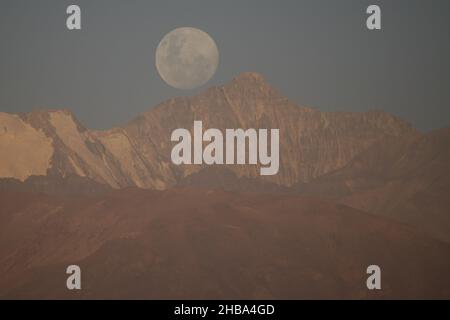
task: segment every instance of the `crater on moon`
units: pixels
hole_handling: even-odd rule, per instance
[[[215,73],[217,69],[219,61],[219,52],[215,41],[205,32],[196,28],[186,27],[182,27],[174,30],[165,35],[159,44],[156,53],[156,67],[162,79],[169,85],[176,88],[188,90],[200,87],[210,80]]]

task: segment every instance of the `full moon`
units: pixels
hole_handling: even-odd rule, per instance
[[[156,53],[156,67],[162,79],[169,85],[178,89],[190,90],[201,86],[208,82],[216,72],[219,62],[219,52],[215,41],[205,32],[196,28],[184,27],[173,30],[165,35],[159,44]]]

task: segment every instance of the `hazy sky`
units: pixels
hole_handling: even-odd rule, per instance
[[[450,0],[391,0],[387,1],[343,0],[241,1],[223,0],[219,1],[81,0],[1,0],[0,5],[0,111],[22,112],[40,108],[70,108],[84,125],[93,128],[104,128],[122,124],[168,98],[181,95],[191,95],[198,91],[181,91],[167,86],[160,78],[154,65],[155,50],[162,37],[174,28],[185,26],[197,27],[209,33],[217,42],[221,56],[220,66],[216,75],[206,86],[222,84],[244,71],[257,71],[286,96],[299,104],[315,107],[324,111],[364,111],[374,108],[386,110],[407,120],[423,130],[450,125]],[[382,10],[382,31],[368,31],[365,25],[366,9],[369,4],[379,4]],[[82,31],[68,31],[66,27],[66,9],[69,4],[78,4],[82,10]]]

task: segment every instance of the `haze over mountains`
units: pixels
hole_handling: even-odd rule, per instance
[[[450,244],[438,241],[405,225],[338,204],[320,199],[295,195],[250,195],[208,190],[180,189],[157,191],[131,188],[95,196],[58,197],[40,194],[0,192],[2,207],[0,232],[0,298],[145,298],[237,299],[386,298],[446,298],[450,296],[449,258]],[[77,292],[68,291],[65,286],[67,276],[64,269],[73,263],[82,268],[82,290]],[[368,291],[366,287],[366,267],[376,263],[382,267],[382,291]]]
[[[257,73],[243,73],[224,86],[211,88],[193,97],[173,98],[137,117],[124,126],[102,131],[86,129],[69,110],[36,111],[24,114],[0,113],[0,275],[0,297],[162,298],[450,298],[450,277],[446,274],[450,264],[450,127],[423,134],[406,122],[380,110],[363,113],[321,111],[297,105],[285,98]],[[195,120],[202,120],[204,128],[280,128],[280,172],[274,176],[260,176],[257,165],[206,166],[194,165],[175,166],[171,162],[171,132],[178,128],[191,129]],[[66,264],[79,264],[86,272],[86,290],[74,296],[64,288]],[[365,286],[366,266],[379,263],[385,272],[382,292],[369,294]]]

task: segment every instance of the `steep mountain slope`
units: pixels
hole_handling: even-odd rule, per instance
[[[312,198],[287,195],[250,195],[191,189],[177,189],[162,191],[125,189],[96,197],[77,196],[65,197],[7,192],[0,192],[0,272],[0,297],[17,298],[250,298],[450,298],[450,245],[435,240],[391,220],[375,216],[341,205]],[[70,292],[65,287],[66,279],[65,268],[72,263],[82,267],[82,291]],[[369,292],[366,287],[366,267],[377,263],[382,269],[382,292]]]
[[[323,176],[307,184],[299,184],[294,187],[299,193],[331,198],[347,205],[369,212],[384,215],[410,224],[439,238],[450,242],[450,201],[448,196],[450,192],[450,127],[446,127],[415,138],[411,137],[398,138],[375,145],[359,155],[343,168]]]
[[[132,182],[122,172],[120,167],[92,132],[83,127],[68,110],[52,110],[48,111],[37,111],[19,115],[0,113],[0,126],[4,128],[0,136],[0,146],[3,157],[0,161],[1,178],[15,178],[23,181],[31,176],[45,175],[63,178],[72,175],[90,178],[98,182],[107,184],[115,188]]]
[[[354,113],[324,113],[310,108],[300,107],[287,100],[265,82],[261,75],[250,73],[244,73],[225,86],[212,88],[200,95],[189,98],[176,98],[164,103],[133,121],[125,128],[128,136],[144,159],[151,159],[157,156],[161,167],[156,172],[160,172],[167,168],[171,168],[173,182],[200,169],[200,166],[190,166],[172,167],[170,159],[170,152],[173,145],[169,140],[171,132],[177,128],[192,129],[194,120],[202,120],[205,128],[217,128],[223,130],[227,128],[280,128],[280,170],[277,175],[261,178],[257,166],[232,166],[228,167],[239,177],[252,177],[287,186],[300,181],[308,181],[315,177],[344,166],[348,161],[374,143],[386,139],[390,136],[416,135],[416,131],[406,123],[384,112]]]
[[[45,175],[50,167],[50,162],[53,151],[51,138],[47,137],[42,129],[35,128],[27,122],[17,115],[0,113],[0,151],[2,156],[0,158],[0,177],[13,177],[22,180],[32,175]]]
[[[225,86],[212,88],[196,96],[171,99],[143,114],[124,126],[104,131],[93,131],[85,128],[67,111],[44,111],[18,115],[0,114],[0,151],[10,156],[2,159],[0,177],[13,178],[23,180],[32,175],[54,175],[63,177],[74,174],[107,184],[114,188],[136,186],[144,188],[165,189],[178,183],[184,178],[200,170],[201,166],[174,166],[169,158],[174,144],[170,140],[172,130],[179,128],[192,129],[194,120],[202,120],[204,128],[233,129],[263,128],[280,129],[280,170],[278,175],[261,178],[257,166],[232,166],[228,168],[238,177],[255,178],[283,186],[290,186],[299,182],[305,182],[345,166],[353,158],[374,144],[395,137],[409,137],[419,135],[410,125],[386,113],[375,111],[364,113],[328,113],[296,105],[282,96],[266,82],[262,76],[255,73],[243,73]],[[34,145],[38,146],[39,152],[32,151]]]

